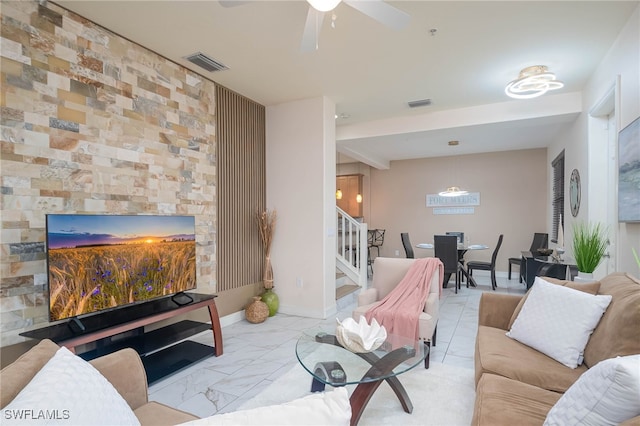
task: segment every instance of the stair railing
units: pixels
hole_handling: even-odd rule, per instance
[[[358,221],[349,215],[343,210],[336,206],[337,212],[337,235],[336,260],[338,268],[344,272],[350,279],[361,287],[366,289],[367,280],[368,256],[367,233],[367,224]]]

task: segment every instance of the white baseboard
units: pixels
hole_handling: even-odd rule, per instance
[[[221,327],[223,327],[228,326],[246,319],[244,310],[243,310],[221,317],[220,320]]]

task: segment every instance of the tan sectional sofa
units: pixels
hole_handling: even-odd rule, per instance
[[[258,424],[273,425],[326,424],[346,426],[350,424],[351,408],[348,393],[344,387],[328,392],[316,393],[279,404],[231,412],[200,419],[190,414],[157,402],[148,400],[148,393],[146,372],[139,356],[134,350],[128,348],[91,360],[91,365],[106,379],[129,406],[140,424],[154,426],[187,424],[200,425]],[[43,340],[15,361],[0,371],[0,407],[3,411],[3,420],[6,414],[4,410],[56,354],[60,347],[49,340]],[[57,407],[50,407],[51,390],[49,389],[46,397],[35,400],[35,406],[29,405],[26,410],[49,411]],[[87,383],[96,384],[95,380],[84,380],[76,386],[101,398],[107,395],[101,390],[86,385]],[[107,422],[97,414],[93,424],[107,424],[116,423],[108,410]],[[7,412],[21,411],[14,407]],[[69,424],[77,424],[72,417]],[[85,408],[87,412],[96,413]]]
[[[146,373],[139,355],[132,349],[124,349],[96,359],[90,362],[113,386],[129,405],[142,425],[174,425],[197,419],[194,415],[148,400],[148,394]],[[0,407],[6,407],[57,352],[60,347],[50,340],[43,340],[15,361],[0,372],[0,381],[2,388],[0,396]]]
[[[590,338],[584,352],[584,364],[572,369],[537,351],[505,335],[509,328],[512,317],[523,296],[491,293],[482,293],[479,311],[479,325],[476,342],[475,361],[476,397],[472,425],[541,425],[552,407],[569,387],[590,367],[603,360],[624,355],[640,354],[640,281],[628,274],[615,273],[601,279],[598,294],[612,295],[612,301]],[[636,417],[623,424],[640,425],[640,417]],[[544,278],[557,284],[572,286],[569,282]]]

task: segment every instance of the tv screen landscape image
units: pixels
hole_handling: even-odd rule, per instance
[[[49,296],[49,316],[51,321],[55,321],[161,297],[196,288],[196,259],[195,220],[193,216],[107,215],[49,214],[46,218],[47,260]]]

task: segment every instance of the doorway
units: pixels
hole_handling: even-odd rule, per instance
[[[619,96],[619,87],[620,83],[619,76],[616,81],[602,98],[589,112],[589,173],[587,193],[588,201],[588,221],[604,223],[608,231],[609,243],[605,258],[593,273],[597,280],[617,270],[618,247],[617,176],[617,138],[619,126],[616,112]]]

